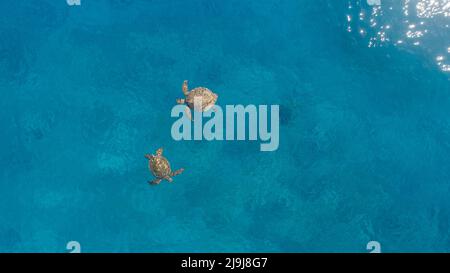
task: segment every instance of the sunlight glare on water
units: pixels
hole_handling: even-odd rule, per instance
[[[443,72],[450,72],[450,0],[404,0],[400,1],[388,0],[380,1],[369,0],[365,1],[355,0],[348,1],[347,28],[347,32],[354,33],[362,39],[366,39],[368,47],[380,47],[393,45],[407,49],[412,49],[425,52],[439,67]]]

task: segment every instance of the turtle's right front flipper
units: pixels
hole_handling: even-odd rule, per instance
[[[183,93],[186,97],[189,93],[188,88],[188,82],[186,79],[183,83],[182,88]]]

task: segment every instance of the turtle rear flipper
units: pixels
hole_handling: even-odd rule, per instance
[[[171,176],[176,176],[180,174],[184,171],[184,168],[180,168],[182,169],[176,170],[176,171],[171,173]]]
[[[152,185],[157,185],[161,183],[162,179],[160,178],[156,178],[158,179],[155,179],[151,181],[149,181],[149,184]]]
[[[173,182],[173,179],[169,176],[167,176],[163,179],[165,179],[169,182]]]

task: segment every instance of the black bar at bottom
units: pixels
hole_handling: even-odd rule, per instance
[[[433,264],[434,266],[445,265],[450,261],[450,254],[366,254],[314,254],[250,253],[173,253],[105,254],[84,253],[80,254],[0,254],[0,260],[3,266],[9,263],[16,268],[24,265],[31,266],[35,269],[63,266],[58,269],[76,269],[80,272],[89,271],[96,268],[101,269],[109,267],[116,269],[123,269],[130,273],[130,268],[143,268],[138,272],[310,272],[310,270],[318,271],[326,269],[330,270],[343,269],[379,269],[383,272],[393,264],[398,264],[404,269]]]

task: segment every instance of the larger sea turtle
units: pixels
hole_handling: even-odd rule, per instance
[[[165,157],[162,156],[163,150],[164,149],[160,148],[156,151],[156,155],[146,154],[145,156],[149,161],[149,168],[152,173],[156,178],[153,180],[148,182],[151,183],[149,184],[155,185],[159,184],[163,179],[167,180],[169,182],[173,182],[173,181],[172,177],[182,173],[185,170],[182,168],[174,172],[172,172],[170,165],[168,161]]]
[[[182,88],[183,94],[185,95],[185,99],[177,99],[177,104],[186,104],[186,113],[188,117],[192,120],[191,110],[195,110],[201,112],[201,111],[205,112],[212,108],[215,104],[219,96],[207,88],[203,87],[198,87],[193,89],[189,92],[188,86],[188,82],[186,79],[183,83]],[[195,109],[194,101],[197,99],[201,100],[201,106],[199,109]]]

